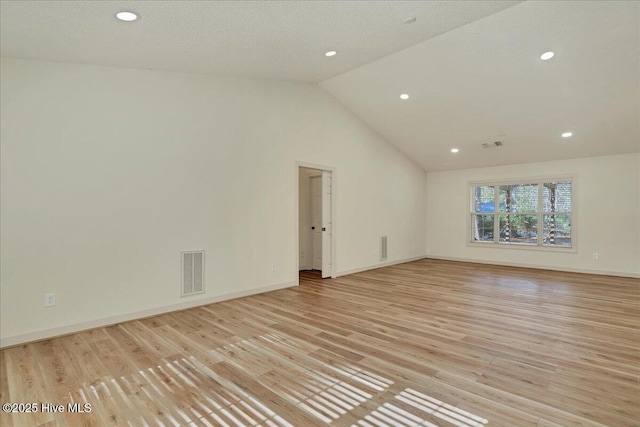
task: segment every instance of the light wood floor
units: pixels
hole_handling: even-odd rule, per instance
[[[424,260],[325,281],[311,273],[303,274],[300,287],[225,302],[7,349],[0,352],[0,401],[5,402],[45,402],[55,404],[90,403],[91,413],[1,414],[0,423],[3,427],[40,425],[151,426],[162,425],[297,426],[444,426],[467,427],[639,426],[640,416],[640,280]]]

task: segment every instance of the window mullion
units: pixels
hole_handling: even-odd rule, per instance
[[[538,199],[537,214],[536,212],[537,218],[537,246],[543,246],[544,228],[544,222],[543,224],[544,216],[543,210],[544,204],[543,205],[544,189],[544,182],[538,182]]]
[[[499,221],[499,184],[494,187],[494,243],[499,243],[499,237],[500,232]]]

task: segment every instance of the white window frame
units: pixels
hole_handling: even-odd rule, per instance
[[[466,217],[467,227],[467,246],[475,247],[543,251],[570,253],[576,253],[578,244],[577,199],[577,174],[570,175],[559,175],[538,177],[493,180],[479,181],[469,181],[467,187],[467,213]],[[499,230],[499,218],[502,213],[497,210],[494,214],[494,241],[474,241],[472,222],[474,214],[474,199],[473,188],[479,186],[524,185],[526,184],[538,184],[538,206],[536,212],[519,212],[515,214],[532,214],[538,217],[538,234],[537,244],[500,242],[499,235],[495,230]],[[558,246],[544,245],[542,235],[544,215],[549,213],[543,211],[543,184],[549,182],[571,182],[572,186],[571,197],[571,203],[572,209],[569,213],[571,217],[571,246]],[[494,193],[494,204],[498,206],[499,190]]]

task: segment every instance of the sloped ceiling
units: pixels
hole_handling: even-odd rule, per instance
[[[383,136],[427,170],[443,170],[632,152],[640,151],[640,40],[639,27],[640,3],[628,1],[529,1],[525,2],[489,1],[462,2],[446,1],[227,1],[0,1],[0,50],[4,56],[137,68],[243,76],[317,83]],[[113,17],[119,9],[139,12],[141,20],[123,24]],[[550,61],[540,61],[539,55],[550,49],[557,55]],[[501,148],[484,149],[482,143],[504,142]],[[326,59],[324,52],[337,49],[338,55]],[[575,134],[566,140],[559,135],[567,130]],[[398,97],[403,92],[411,96],[405,102]],[[454,146],[461,150],[456,155],[449,152]],[[403,23],[414,16],[415,23]]]
[[[379,133],[428,170],[444,170],[636,152],[640,151],[640,73],[639,64],[640,42],[639,27],[640,3],[605,1],[570,2],[566,1],[548,2],[528,1],[320,83],[323,87]],[[555,57],[543,62],[539,56],[546,51],[555,51]],[[482,144],[491,144],[496,141],[503,142],[503,147],[485,149]],[[563,132],[573,132],[572,138],[562,138]],[[405,102],[399,98],[400,93],[410,94]],[[454,147],[460,150],[456,155],[449,151]]]

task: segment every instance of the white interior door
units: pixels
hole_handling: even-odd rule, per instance
[[[330,171],[322,171],[321,182],[321,226],[321,249],[322,253],[321,258],[321,262],[322,278],[332,277],[332,236],[333,232],[332,221],[332,176]]]
[[[322,218],[323,211],[322,194],[322,176],[310,177],[310,210],[311,242],[311,251],[312,269],[317,270],[323,270],[323,242],[322,229],[323,225]]]

